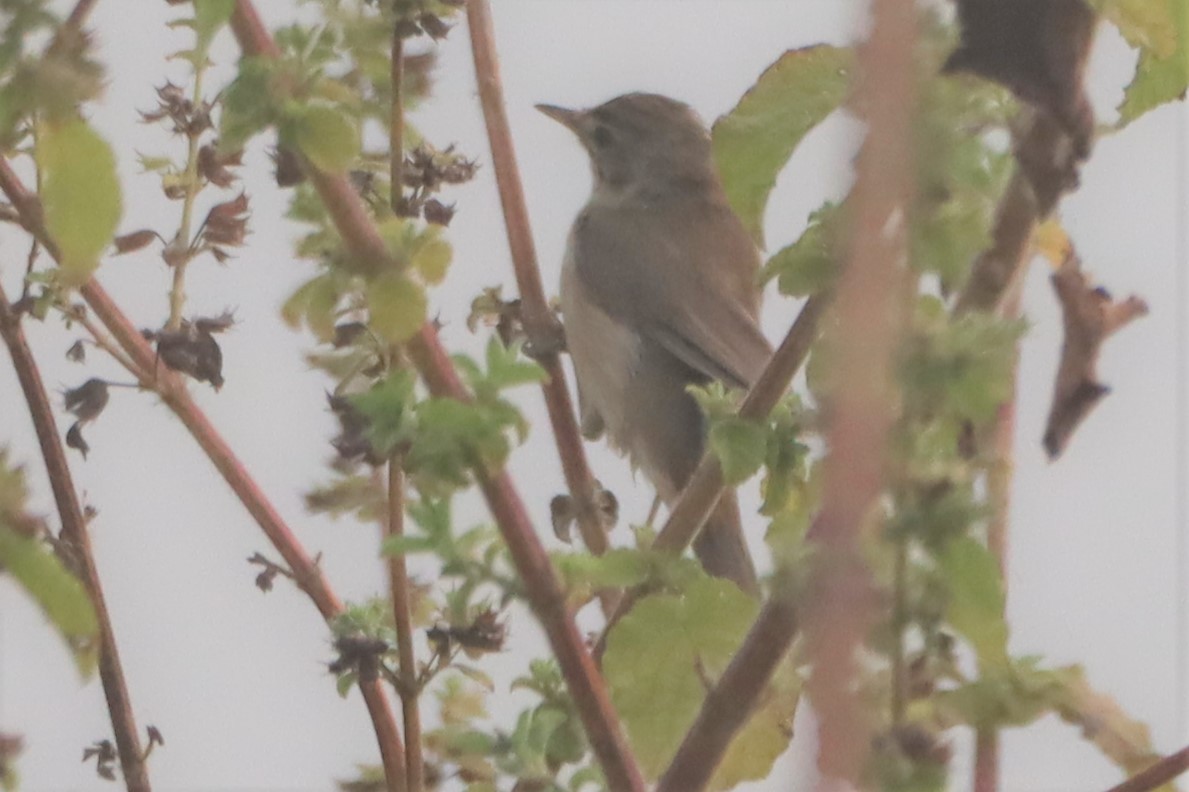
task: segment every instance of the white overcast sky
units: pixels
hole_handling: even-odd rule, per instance
[[[1158,751],[1178,749],[1187,739],[1186,647],[1185,448],[1184,124],[1182,108],[1166,108],[1101,144],[1061,214],[1090,271],[1116,294],[1139,293],[1151,304],[1152,314],[1110,341],[1101,359],[1100,375],[1115,391],[1090,417],[1059,464],[1047,464],[1039,444],[1060,343],[1060,320],[1043,264],[1030,273],[1024,304],[1032,327],[1022,357],[1009,593],[1013,653],[1043,655],[1051,665],[1083,662],[1091,682],[1150,725]],[[270,549],[258,529],[171,415],[147,395],[120,391],[88,434],[91,458],[71,457],[79,490],[100,512],[92,531],[139,722],[160,727],[168,745],[151,759],[151,775],[160,790],[323,790],[378,754],[359,696],[341,701],[323,665],[331,656],[326,630],[307,599],[282,583],[267,597],[255,589],[246,556]],[[582,107],[635,89],[666,93],[691,103],[708,121],[729,109],[760,72],[785,49],[820,42],[847,43],[860,22],[859,3],[830,0],[651,0],[502,0],[494,11],[509,109],[546,284],[555,288],[566,231],[590,188],[585,156],[566,132],[531,109],[537,101]],[[310,341],[278,323],[278,305],[314,268],[290,253],[296,230],[281,220],[285,198],[271,184],[262,140],[250,149],[245,176],[254,207],[252,244],[223,269],[202,260],[192,269],[189,313],[215,313],[232,306],[242,323],[223,340],[227,384],[219,394],[195,385],[197,399],[325,569],[344,599],[362,599],[383,586],[374,528],[306,516],[300,494],[322,478],[334,426],[324,407],[325,379],[306,370],[301,354]],[[26,735],[20,769],[26,791],[112,789],[79,761],[84,745],[111,734],[98,680],[81,687],[67,656],[36,610],[7,582],[0,579],[0,730]],[[154,177],[138,175],[135,154],[179,153],[161,129],[137,125],[135,110],[152,107],[154,86],[186,72],[163,57],[188,45],[186,32],[163,27],[180,10],[140,0],[104,0],[93,19],[101,59],[109,65],[111,86],[92,118],[115,147],[126,186],[124,232],[148,226],[171,235],[179,206],[162,198]],[[449,343],[477,350],[463,323],[470,298],[482,285],[513,282],[490,167],[484,167],[475,182],[447,196],[460,210],[449,232],[457,253],[449,281],[433,294]],[[1050,719],[1005,737],[1004,792],[1073,792],[1110,786],[1120,776],[1074,729]],[[778,185],[766,220],[771,250],[797,237],[810,210],[845,191],[855,127],[836,117],[812,134]],[[441,65],[434,99],[411,119],[431,140],[488,160],[464,26],[438,47]],[[161,324],[169,276],[159,259],[147,254],[109,261],[98,276],[140,327]],[[538,392],[526,388],[520,401],[537,428],[511,461],[534,516],[546,534],[548,498],[563,489]],[[0,359],[0,438],[28,467],[39,511],[53,514],[29,421],[5,355]],[[61,357],[74,337],[53,323],[26,325],[51,387],[74,386],[90,376],[128,379],[95,354],[83,368]],[[534,625],[522,612],[512,619],[510,653],[483,661],[502,685],[492,710],[505,715],[526,701],[503,688],[526,654],[546,651]],[[1104,28],[1091,72],[1093,101],[1109,119],[1130,63],[1115,33]],[[643,520],[651,495],[613,454],[592,447],[595,473],[619,495],[625,519]],[[795,790],[812,749],[812,724],[802,716],[792,756],[758,790]],[[0,233],[0,278],[15,292],[27,247],[21,236]],[[776,338],[794,317],[791,303],[770,295],[764,326]],[[215,86],[232,71],[236,50],[226,33],[215,48]],[[258,5],[272,24],[292,18],[290,0],[263,0]],[[461,519],[484,519],[482,504],[470,499],[457,509]],[[955,789],[966,785],[965,758],[955,763]]]

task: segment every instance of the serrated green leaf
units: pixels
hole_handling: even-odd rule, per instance
[[[293,142],[317,169],[332,173],[344,172],[358,159],[360,152],[360,141],[359,132],[354,122],[336,108],[320,104],[307,104],[289,112],[286,127]]]
[[[1144,0],[1145,4],[1166,8],[1171,22],[1167,29],[1173,32],[1173,48],[1163,57],[1156,46],[1141,49],[1134,77],[1124,92],[1124,99],[1119,108],[1119,128],[1127,125],[1147,112],[1173,100],[1184,98],[1189,81],[1189,52],[1186,41],[1189,37],[1189,12],[1184,3],[1177,0]]]
[[[521,357],[521,345],[517,343],[506,347],[495,335],[489,339],[485,352],[487,368],[485,379],[487,383],[497,391],[525,384],[533,384],[542,382],[546,375],[544,369],[534,361]]]
[[[61,124],[42,124],[37,138],[36,155],[42,174],[41,200],[47,229],[59,248],[61,277],[67,286],[78,286],[85,282],[98,265],[100,256],[111,243],[122,212],[121,188],[117,177],[115,157],[109,145],[85,122],[77,120]]]
[[[833,283],[838,270],[836,253],[833,241],[835,232],[834,225],[839,205],[828,203],[811,214],[807,228],[797,241],[783,248],[771,257],[764,266],[761,277],[764,282],[776,277],[780,292],[785,295],[798,297],[807,296],[823,291]]]
[[[262,57],[245,57],[240,60],[238,73],[235,79],[223,94],[222,109],[220,116],[219,149],[222,153],[240,151],[250,138],[264,129],[276,120],[277,114],[275,93],[271,86],[274,63],[273,59]]]
[[[0,568],[17,581],[37,604],[52,624],[67,642],[81,675],[85,678],[92,674],[98,659],[96,644],[98,625],[92,604],[81,582],[64,567],[59,559],[41,542],[19,534],[0,523]]]
[[[398,369],[391,372],[388,377],[367,391],[350,397],[352,405],[368,419],[368,440],[379,453],[387,455],[397,444],[407,441],[415,432],[414,414],[415,406],[414,397],[415,377],[412,372],[404,369]]]
[[[197,49],[205,55],[208,48],[215,35],[224,24],[229,20],[235,4],[235,0],[194,0],[195,17],[194,26],[197,36]]]
[[[387,273],[371,281],[366,288],[366,300],[369,313],[369,325],[373,331],[390,343],[402,343],[410,339],[426,321],[427,301],[423,287],[401,273]]]
[[[846,95],[852,54],[848,49],[819,45],[786,52],[766,70],[729,113],[718,120],[713,129],[714,154],[729,202],[759,245],[763,246],[762,220],[768,197],[779,174],[806,134],[838,107]]]
[[[949,593],[946,616],[951,626],[971,644],[984,671],[1007,667],[1008,662],[1007,647],[1008,630],[1005,618],[1005,596],[997,562],[988,549],[971,537],[961,537],[950,542],[939,558],[940,570]]]
[[[765,427],[758,423],[733,416],[713,423],[709,432],[709,443],[714,452],[718,456],[726,483],[730,485],[736,485],[746,480],[756,473],[763,464],[767,454],[767,435]]]
[[[329,340],[334,336],[335,312],[340,296],[337,279],[328,273],[315,277],[300,286],[282,305],[281,315],[286,324],[295,329],[304,324],[321,340]]]
[[[758,611],[758,604],[728,581],[703,578],[690,585],[683,595],[656,595],[643,599],[613,628],[609,636],[603,667],[614,704],[624,723],[644,775],[654,780],[665,768],[701,706],[706,691],[702,673],[711,679],[718,677],[736,651]]]

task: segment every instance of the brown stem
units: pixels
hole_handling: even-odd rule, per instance
[[[609,787],[630,792],[644,789],[643,782],[608,696],[604,680],[598,672],[567,607],[561,586],[519,495],[505,471],[489,471],[477,464],[474,473],[523,583],[529,602],[548,637]],[[365,267],[392,267],[386,248],[364,205],[343,176],[328,174],[306,167],[312,181],[347,247]],[[433,323],[426,323],[408,344],[408,351],[425,383],[435,395],[465,400],[470,398],[439,339]],[[276,47],[249,0],[237,0],[231,24],[242,49],[247,56],[265,56],[276,52]]]
[[[577,420],[557,349],[560,329],[546,298],[538,265],[524,192],[518,169],[513,141],[506,112],[489,0],[469,0],[467,7],[468,24],[478,85],[514,270],[521,299],[523,321],[529,341],[538,354],[537,359],[547,373],[542,389],[565,479],[577,508],[577,522],[585,544],[592,553],[601,556],[609,547],[597,502],[598,488],[586,458]]]
[[[764,420],[788,388],[797,371],[804,362],[817,335],[821,319],[830,301],[828,293],[809,297],[792,326],[740,406],[739,416],[755,420]],[[721,467],[716,456],[708,451],[702,459],[653,543],[653,548],[677,555],[687,548],[708,518],[724,489]],[[595,648],[595,656],[601,656],[609,630],[648,590],[643,587],[638,587],[627,592],[611,616]]]
[[[1173,754],[1166,756],[1148,768],[1116,786],[1110,788],[1107,792],[1151,792],[1171,781],[1179,775],[1189,771],[1189,745]]]
[[[407,792],[406,782],[407,774],[401,736],[395,720],[394,714],[377,675],[361,671],[358,684],[373,724],[381,754],[381,760],[385,775],[387,792]]]
[[[141,385],[157,392],[179,418],[285,560],[298,586],[311,598],[323,617],[329,621],[341,613],[344,607],[321,571],[243,465],[193,401],[180,377],[158,365],[156,353],[97,282],[93,279],[79,288],[84,299],[140,371]],[[21,214],[23,226],[37,238],[51,255],[57,258],[59,250],[44,228],[39,201],[23,187],[7,160],[0,158],[0,189]],[[396,744],[388,742],[397,731],[390,705],[380,685],[361,685],[380,745],[381,753],[387,758],[403,754],[398,735]]]
[[[823,775],[856,784],[862,772],[871,743],[870,726],[855,687],[856,653],[877,616],[870,573],[862,557],[864,534],[883,487],[886,439],[894,417],[893,360],[902,324],[905,273],[901,263],[907,256],[907,214],[912,203],[914,145],[912,131],[916,76],[913,61],[917,14],[913,0],[873,0],[871,37],[861,46],[856,104],[864,114],[868,133],[858,157],[849,236],[850,254],[837,286],[835,356],[826,438],[829,450],[824,462],[822,508],[808,535],[821,548],[803,613],[807,654],[813,668],[806,687],[819,718],[818,766]]]
[[[403,91],[403,37],[400,31],[399,20],[393,22],[393,30],[391,40],[391,61],[390,68],[391,98],[389,118],[390,182],[390,204],[392,211],[398,215],[402,214],[403,196],[404,122]]]
[[[31,416],[62,526],[63,536],[73,551],[78,563],[78,573],[91,601],[97,619],[99,638],[99,670],[126,786],[130,792],[147,792],[151,789],[129,693],[82,509],[79,502],[44,384],[15,312],[0,285],[0,333],[8,349]]]
[[[414,652],[411,613],[410,588],[405,554],[401,553],[389,554],[387,565],[397,644],[401,684],[399,692],[402,703],[405,743],[407,788],[409,792],[423,792],[423,764],[418,677]],[[386,533],[388,537],[398,537],[404,535],[404,480],[401,457],[395,454],[388,464],[388,492]]]
[[[1010,398],[998,408],[993,430],[993,446],[994,456],[987,480],[988,495],[992,511],[987,537],[988,548],[996,559],[1005,595],[1007,590],[1008,535],[1009,527],[1017,394],[1019,349],[1013,353],[1010,376]],[[997,792],[999,785],[1000,750],[998,732],[992,728],[981,728],[976,732],[975,755],[973,774],[973,792]],[[1022,294],[1022,284],[1017,278],[1015,287],[1008,294],[1002,310],[1005,318],[1013,319],[1019,316]]]

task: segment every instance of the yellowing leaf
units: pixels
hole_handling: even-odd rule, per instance
[[[682,595],[656,595],[643,600],[611,630],[603,668],[614,703],[624,723],[642,770],[648,778],[655,778],[664,770],[702,704],[707,686],[721,675],[756,616],[758,604],[731,583],[718,579],[702,578],[693,582]],[[728,752],[713,786],[718,790],[738,780],[762,777],[769,772],[773,760],[787,746],[788,732],[784,725],[796,701],[795,692],[767,698]]]
[[[442,281],[452,260],[453,250],[450,244],[442,239],[435,238],[428,241],[419,248],[412,258],[412,265],[427,283],[436,284]]]
[[[729,202],[757,243],[763,246],[762,220],[767,201],[778,175],[806,134],[839,106],[847,92],[851,54],[848,49],[819,45],[786,52],[762,74],[731,111],[716,122],[713,129],[713,150]]]
[[[1041,255],[1055,268],[1060,266],[1072,250],[1072,243],[1059,220],[1051,217],[1038,227],[1033,234],[1032,245],[1035,252]]]
[[[1092,4],[1098,8],[1105,18],[1114,24],[1127,42],[1134,47],[1151,51],[1157,58],[1167,58],[1177,49],[1176,25],[1173,4],[1164,0],[1096,0]]]
[[[1125,90],[1123,103],[1119,107],[1119,127],[1125,126],[1145,113],[1170,101],[1184,98],[1189,81],[1189,52],[1186,48],[1186,39],[1189,35],[1189,14],[1182,0],[1137,0],[1151,7],[1150,13],[1163,15],[1167,21],[1158,26],[1169,36],[1172,45],[1155,43],[1141,48],[1134,77]]]
[[[43,175],[41,197],[47,229],[59,248],[61,277],[67,286],[78,286],[85,282],[97,266],[99,257],[112,242],[122,211],[120,186],[117,178],[115,158],[108,144],[83,121],[76,120],[63,124],[42,124],[38,133],[36,156]]]
[[[369,326],[378,334],[391,343],[403,343],[414,335],[426,319],[427,305],[425,293],[417,283],[400,274],[386,274],[367,284],[366,298],[370,316]]]
[[[328,106],[315,104],[302,107],[291,116],[293,142],[318,169],[329,172],[342,172],[349,168],[359,156],[360,150],[359,134],[354,122],[340,112]]]

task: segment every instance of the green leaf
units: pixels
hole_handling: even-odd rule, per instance
[[[494,334],[489,340],[486,349],[486,361],[487,367],[486,382],[498,391],[525,384],[534,384],[542,382],[546,376],[544,369],[534,361],[521,357],[521,344],[517,343],[507,347]]]
[[[335,313],[340,297],[340,281],[331,273],[325,273],[310,280],[301,286],[286,300],[281,309],[281,316],[289,326],[296,329],[304,322],[319,340],[327,341],[334,337]]]
[[[1119,128],[1127,125],[1145,113],[1175,99],[1183,99],[1189,82],[1189,52],[1186,48],[1186,41],[1189,36],[1189,13],[1181,1],[1178,6],[1177,0],[1143,0],[1146,5],[1151,5],[1151,14],[1161,13],[1158,8],[1168,15],[1167,26],[1162,29],[1172,32],[1172,49],[1163,55],[1162,47],[1154,45],[1142,48],[1134,76],[1124,93],[1124,99],[1119,108]]]
[[[427,301],[423,287],[401,273],[387,273],[370,282],[366,289],[366,299],[369,312],[369,326],[380,336],[390,343],[402,343],[410,339],[425,322],[427,313]]]
[[[734,654],[758,612],[758,604],[729,582],[702,577],[687,588],[685,594],[651,596],[638,603],[610,632],[603,668],[614,704],[624,723],[643,773],[654,780],[666,767],[701,706],[706,690],[706,679],[718,678]],[[748,726],[731,746],[713,788],[723,789],[730,780],[763,777],[788,741],[787,720],[796,699],[781,688],[762,703]]]
[[[713,423],[709,432],[709,444],[720,460],[724,478],[727,484],[736,485],[746,480],[756,473],[765,461],[767,453],[767,432],[764,426],[756,422],[736,417],[731,417]]]
[[[833,241],[835,232],[834,223],[838,215],[839,205],[828,203],[810,215],[808,226],[797,241],[783,248],[771,257],[763,268],[761,279],[765,282],[777,277],[779,291],[784,295],[799,297],[811,295],[822,291],[831,285],[838,271],[838,262]]]
[[[98,623],[90,600],[82,584],[42,542],[20,535],[0,522],[0,567],[15,579],[33,599],[65,640],[73,655],[80,674],[85,678],[91,675],[97,661],[96,646]]]
[[[334,173],[346,171],[358,159],[360,152],[360,141],[359,132],[354,122],[335,108],[319,104],[307,104],[290,111],[286,127],[294,144],[301,150],[314,166],[323,171]]]
[[[443,280],[453,256],[453,247],[446,241],[439,238],[432,238],[419,247],[412,258],[412,265],[426,282],[430,284],[438,284]]]
[[[117,176],[115,158],[109,145],[83,121],[77,120],[61,124],[43,124],[39,130],[36,151],[37,160],[42,172],[41,198],[47,229],[59,248],[61,275],[66,286],[78,286],[85,282],[98,265],[100,256],[111,243],[122,212],[121,190]]]
[[[386,537],[381,544],[381,555],[389,556],[405,555],[433,551],[436,547],[436,543],[432,537],[420,536],[398,535]]]
[[[714,154],[730,203],[758,244],[763,247],[762,219],[768,198],[779,174],[806,134],[838,107],[846,95],[852,54],[848,49],[819,45],[786,52],[762,74],[753,87],[746,92],[734,109],[715,123],[713,131]]]
[[[277,112],[275,93],[272,87],[273,60],[265,57],[247,57],[240,60],[238,75],[224,93],[220,118],[219,147],[222,152],[235,152],[241,150],[248,140],[276,120]]]
[[[235,0],[194,0],[195,17],[194,25],[197,35],[197,48],[204,56],[215,35],[224,24],[229,20],[234,8]]]
[[[409,440],[415,430],[413,415],[415,408],[414,396],[415,376],[410,370],[398,369],[391,372],[388,377],[367,391],[350,397],[351,402],[368,420],[368,440],[379,453],[387,455],[397,444]]]
[[[1091,5],[1096,7],[1104,17],[1117,27],[1124,39],[1134,48],[1151,51],[1157,58],[1167,58],[1177,50],[1176,13],[1174,3],[1161,0],[1092,0]]]
[[[987,548],[972,538],[964,537],[951,541],[940,557],[940,569],[949,593],[946,616],[951,626],[971,644],[983,670],[1007,667],[1008,662],[1007,647],[1008,630],[1004,616],[1005,596],[999,570],[994,557]]]

